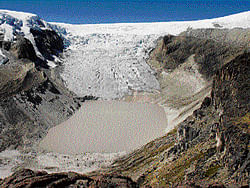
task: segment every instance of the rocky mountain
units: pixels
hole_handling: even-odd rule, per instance
[[[143,147],[119,159],[110,167],[101,171],[90,173],[88,177],[86,176],[74,173],[68,173],[48,174],[44,172],[35,172],[28,170],[18,171],[10,177],[2,180],[1,186],[6,187],[11,186],[18,187],[25,186],[34,187],[38,185],[53,187],[59,186],[64,187],[75,187],[79,186],[88,187],[106,187],[110,186],[125,187],[140,187],[144,186],[151,187],[175,187],[179,186],[198,187],[248,187],[249,179],[249,92],[249,53],[243,53],[222,67],[216,74],[213,80],[212,92],[210,96],[205,98],[200,108],[165,136],[157,139],[149,143]],[[114,174],[123,174],[118,176]],[[127,175],[133,179],[127,178]]]
[[[14,168],[15,174],[0,181],[1,187],[87,187],[175,187],[179,186],[202,187],[247,187],[249,183],[249,46],[250,28],[242,28],[226,29],[232,27],[246,25],[250,22],[246,19],[241,20],[224,18],[190,23],[183,23],[181,29],[176,29],[180,24],[173,23],[160,25],[156,35],[152,24],[132,25],[111,25],[109,35],[106,26],[74,26],[62,24],[54,25],[47,23],[35,15],[0,11],[0,74],[0,152],[10,148],[30,152],[30,148],[36,148],[36,144],[46,135],[48,129],[66,120],[80,107],[82,102],[96,97],[84,97],[84,94],[94,94],[103,98],[119,98],[123,96],[120,100],[149,102],[158,104],[164,108],[168,116],[168,133],[164,136],[155,140],[136,150],[118,159],[111,165],[84,175],[71,172],[49,174],[44,171],[34,171],[25,169],[25,164]],[[75,91],[81,91],[82,98],[65,88],[65,80],[68,87]],[[171,27],[170,32],[163,32],[165,26]],[[191,26],[198,28],[202,26],[210,29],[192,29]],[[125,37],[124,33],[129,32],[129,37]],[[78,32],[85,28],[83,34]],[[81,68],[87,68],[84,73]],[[0,164],[6,163],[0,159]],[[60,61],[62,56],[65,61]]]

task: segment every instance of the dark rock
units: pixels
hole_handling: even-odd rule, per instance
[[[163,42],[165,47],[166,46],[170,43],[172,42],[172,38],[175,36],[172,35],[167,35],[163,37]]]
[[[31,28],[45,28],[45,25],[42,21],[40,17],[36,16],[33,16],[27,20],[28,24]]]
[[[27,169],[23,169],[25,170],[20,170],[16,172],[9,177],[4,179],[0,183],[1,188],[14,187],[28,187],[32,188],[41,187],[54,188],[58,187],[62,188],[71,187],[100,187],[104,188],[117,187],[135,188],[139,186],[129,178],[124,176],[116,175],[103,175],[96,177],[91,178],[87,176],[76,173],[71,172],[59,173],[55,173],[49,174],[45,172],[37,172]]]
[[[0,48],[2,48],[8,51],[9,50],[11,46],[11,42],[10,41],[6,41],[0,40]]]
[[[38,95],[32,95],[32,93],[28,92],[27,93],[27,98],[28,96],[27,100],[35,105],[37,105],[41,104],[42,100],[42,98]]]
[[[209,185],[208,188],[226,188],[225,185],[216,183],[215,184]]]
[[[186,142],[191,141],[196,137],[198,136],[198,131],[197,131],[193,128],[187,125],[183,125],[179,127],[177,133],[178,141],[181,142],[181,141]]]
[[[37,47],[40,52],[46,59],[50,60],[54,60],[55,59],[51,56],[54,55],[58,55],[58,53],[62,52],[64,48],[63,39],[53,30],[42,30],[31,28],[30,31],[34,37],[35,42]]]
[[[17,36],[16,41],[16,43],[12,44],[11,47],[10,51],[14,54],[15,57],[19,59],[24,58],[26,58],[34,62],[37,58],[36,53],[32,44],[29,40],[21,36]]]
[[[198,109],[194,111],[193,114],[194,115],[196,119],[200,119],[201,120],[205,115],[203,110],[202,109]]]
[[[242,116],[249,110],[250,106],[249,100],[250,96],[250,71],[249,67],[250,61],[250,53],[245,53],[240,55],[222,68],[216,75],[213,85],[212,94],[213,98],[212,99],[216,109],[220,109],[224,111],[228,115],[232,117],[238,116]]]
[[[206,97],[203,101],[201,105],[201,108],[204,109],[210,106],[211,102],[211,98],[210,97]]]

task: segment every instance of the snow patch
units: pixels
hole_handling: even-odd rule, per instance
[[[1,49],[0,50],[0,57],[1,55],[4,59],[6,57],[3,53]]]
[[[0,178],[4,178],[8,176],[12,173],[12,168],[16,167],[14,166],[19,166],[22,162],[21,155],[19,151],[15,150],[7,150],[0,152]]]
[[[6,10],[1,10],[0,8],[0,30],[4,35],[4,40],[7,41],[12,41],[15,39],[16,35],[17,34],[21,35],[30,40],[34,47],[36,53],[38,57],[44,60],[44,58],[38,50],[33,36],[31,32],[30,31],[31,28],[36,29],[42,30],[43,29],[51,29],[50,24],[47,23],[39,17],[37,15],[28,13],[19,12]],[[50,63],[53,67],[54,67],[54,63]]]

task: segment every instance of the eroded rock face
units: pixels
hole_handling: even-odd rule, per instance
[[[51,57],[54,55],[58,55],[58,53],[63,51],[64,47],[63,39],[53,30],[43,30],[35,29],[31,28],[30,31],[34,37],[35,42],[37,47],[40,52],[45,58],[49,60],[53,60],[55,58]]]
[[[2,48],[6,50],[9,50],[11,46],[11,42],[7,41],[5,41],[1,39],[0,42],[0,48]]]
[[[226,65],[220,70],[219,70],[214,79],[212,94],[213,98],[213,102],[216,109],[221,109],[226,114],[232,117],[242,116],[250,107],[249,101],[250,95],[249,89],[250,85],[250,77],[249,79],[250,71],[249,67],[250,63],[250,53],[245,53],[236,58],[230,63]]]
[[[45,75],[40,71],[39,71],[35,68],[35,64],[29,61],[19,61],[18,64],[12,65],[11,66],[9,62],[5,65],[0,67],[0,95],[1,93],[0,99],[13,95],[23,90],[27,90],[32,87],[38,85],[46,80]]]
[[[236,58],[228,64],[223,67],[216,75],[214,79],[212,94],[213,100],[214,105],[216,110],[220,112],[220,125],[221,131],[218,135],[220,139],[216,142],[223,147],[225,154],[223,161],[224,164],[229,167],[233,177],[239,181],[244,180],[244,175],[247,171],[249,174],[249,158],[250,160],[249,148],[250,132],[249,128],[250,122],[249,115],[250,105],[249,101],[250,89],[250,71],[249,67],[250,61],[250,53],[244,53]]]

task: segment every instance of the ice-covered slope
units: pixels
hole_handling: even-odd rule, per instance
[[[241,27],[243,28],[250,27],[250,11],[220,18],[197,21],[151,23],[131,23],[109,24],[76,25],[60,23],[47,23],[36,15],[28,13],[19,12],[4,10],[0,10],[0,32],[4,33],[4,40],[13,40],[16,33],[23,35],[33,43],[38,56],[41,56],[36,48],[33,36],[30,32],[30,28],[45,29],[54,29],[64,36],[67,42],[65,45],[68,47],[65,53],[64,68],[62,76],[69,88],[80,96],[89,95],[100,97],[104,99],[109,99],[120,98],[126,94],[130,94],[133,91],[146,91],[150,92],[161,88],[155,76],[155,72],[147,65],[146,60],[150,51],[155,47],[156,41],[159,37],[168,34],[176,35],[189,28],[228,28]]]
[[[120,98],[125,94],[129,94],[133,91],[152,91],[161,89],[155,77],[155,72],[147,65],[146,60],[151,49],[154,48],[157,39],[161,36],[168,34],[176,35],[190,28],[229,28],[240,27],[245,28],[250,27],[250,11],[238,14],[221,18],[197,21],[176,22],[156,23],[132,23],[110,24],[82,25],[75,25],[54,23],[59,27],[63,28],[67,31],[65,36],[71,43],[66,54],[66,58],[64,64],[64,69],[62,76],[69,88],[81,96],[86,95],[92,95],[107,99]]]
[[[34,47],[37,56],[41,59],[47,61],[50,66],[54,67],[56,65],[52,62],[47,60],[41,53],[38,49],[36,45],[36,43],[34,37],[30,31],[31,27],[32,29],[41,30],[50,30],[54,28],[50,25],[50,24],[43,20],[38,16],[34,14],[21,12],[12,11],[6,10],[1,10],[0,8],[0,39],[6,41],[13,41],[15,40],[17,35],[21,35],[30,40]]]

